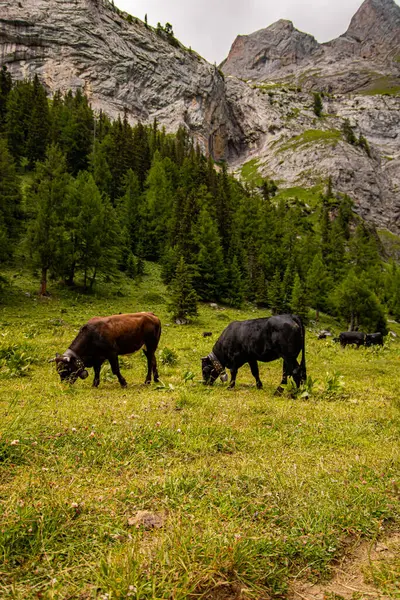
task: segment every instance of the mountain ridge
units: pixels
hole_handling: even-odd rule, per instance
[[[246,80],[262,81],[269,80],[286,81],[293,77],[308,89],[317,89],[329,92],[334,90],[343,93],[361,91],[381,77],[391,75],[400,85],[400,64],[398,60],[400,53],[400,7],[392,0],[365,0],[353,17],[346,32],[336,39],[320,44],[311,36],[296,29],[293,25],[285,30],[286,36],[282,36],[282,30],[278,25],[282,20],[246,36],[237,36],[227,57],[221,64],[224,73]],[[349,72],[349,76],[334,79],[345,67]],[[260,55],[265,57],[265,63],[256,60]],[[304,43],[305,39],[314,40],[307,47]],[[239,39],[241,52],[238,52]],[[314,73],[309,72],[313,67]],[[318,76],[314,72],[318,69]]]

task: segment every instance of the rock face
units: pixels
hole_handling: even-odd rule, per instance
[[[304,188],[313,188],[316,194],[325,189],[327,178],[331,175],[334,191],[350,195],[353,200],[356,212],[361,216],[379,226],[400,234],[400,97],[359,95],[355,96],[340,95],[323,98],[323,118],[315,118],[311,94],[283,88],[267,92],[262,88],[247,87],[247,93],[243,94],[243,83],[232,77],[227,79],[227,93],[244,130],[252,133],[247,140],[247,152],[231,163],[231,168],[239,173],[244,163],[251,161],[260,176],[272,178],[277,182],[279,188],[285,188],[286,197],[297,197]],[[361,146],[348,144],[342,133],[343,120],[348,118],[357,139],[361,133],[369,141],[370,155]]]
[[[322,51],[317,41],[310,35],[301,32],[294,28],[293,23],[287,20],[280,20],[267,28],[246,36],[238,36],[233,44],[228,57],[220,66],[227,75],[235,75],[244,79],[251,79],[268,78],[276,72],[280,72],[289,66],[300,64],[309,57],[321,55]]]
[[[243,164],[251,160],[256,164],[259,174],[276,180],[280,189],[312,187],[320,190],[331,175],[335,191],[350,194],[359,215],[400,235],[400,97],[348,94],[380,82],[400,82],[399,31],[400,8],[391,0],[366,0],[352,20],[348,30],[343,36],[327,44],[320,44],[310,35],[297,31],[290,21],[280,21],[251,35],[237,38],[223,67],[226,75],[166,35],[159,35],[139,20],[119,11],[107,0],[0,0],[0,65],[6,64],[15,79],[22,79],[37,74],[50,92],[82,89],[89,97],[93,107],[115,117],[126,112],[131,122],[151,123],[154,118],[169,131],[185,126],[203,148],[217,159],[226,159],[232,170],[239,173]],[[344,118],[349,119],[357,136],[361,134],[369,141],[370,155],[361,147],[346,143],[341,131]],[[312,95],[308,90],[316,88],[334,91],[323,98],[323,118],[317,118],[312,109]],[[265,81],[289,81],[290,85],[266,86]],[[236,77],[253,78],[253,83],[247,84]]]
[[[239,36],[234,42],[227,58],[221,65],[224,73],[244,79],[250,79],[259,81],[272,80],[288,80],[307,89],[315,89],[345,93],[360,91],[377,84],[385,84],[400,85],[400,7],[392,0],[366,0],[354,16],[346,33],[333,41],[320,45],[314,38],[295,29],[289,21],[279,21],[267,28],[247,36]]]
[[[36,73],[50,92],[81,88],[89,97],[94,108],[103,110],[113,117],[126,111],[132,121],[149,121],[155,118],[171,132],[181,125],[188,127],[206,151],[211,150],[218,159],[237,154],[240,147],[241,129],[235,124],[226,101],[224,80],[219,71],[196,54],[179,45],[172,45],[167,36],[161,37],[139,20],[117,10],[106,0],[5,0],[0,1],[0,64],[6,64],[15,78],[29,78]]]

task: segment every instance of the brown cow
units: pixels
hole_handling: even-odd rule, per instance
[[[119,355],[131,354],[143,348],[148,361],[148,369],[145,383],[151,383],[151,372],[155,382],[159,381],[155,354],[161,334],[161,323],[159,318],[150,312],[142,312],[130,314],[121,314],[104,317],[95,317],[89,320],[81,329],[66,351],[61,355],[57,353],[56,358],[51,360],[56,362],[61,381],[68,381],[73,384],[78,378],[84,379],[88,377],[87,367],[93,367],[95,373],[93,386],[97,387],[100,382],[100,369],[104,361],[108,360],[111,366],[113,374],[117,376],[122,387],[126,386],[127,382],[120,372],[118,360]]]

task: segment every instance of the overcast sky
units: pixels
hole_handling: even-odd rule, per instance
[[[336,37],[345,32],[350,22],[351,18],[362,4],[362,0],[229,0],[115,0],[115,4],[120,8],[141,19],[147,14],[149,24],[155,26],[160,22],[163,26],[167,22],[172,24],[175,36],[184,44],[191,47],[210,62],[219,64],[227,55],[231,45],[238,34],[248,34],[265,27],[282,18],[290,19],[297,29],[311,34],[320,42],[327,41]],[[400,0],[395,1],[400,5]]]

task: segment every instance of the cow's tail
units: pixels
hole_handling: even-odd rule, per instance
[[[301,329],[302,343],[302,357],[300,365],[300,368],[301,382],[305,382],[307,378],[306,366],[305,347],[305,327],[303,323],[301,318],[297,315],[296,316],[296,321],[297,319]]]

